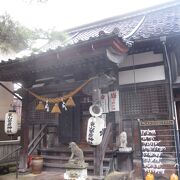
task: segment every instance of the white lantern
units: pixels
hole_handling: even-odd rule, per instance
[[[105,123],[104,119],[103,119],[99,117],[91,117],[90,119],[89,117],[87,129],[87,134],[86,138],[87,142],[91,145],[99,145],[102,141],[103,136],[105,127]]]
[[[18,120],[16,112],[12,110],[13,111],[8,111],[10,112],[6,113],[5,118],[5,123],[4,130],[5,128],[5,133],[10,135],[12,134],[16,134],[18,130]]]

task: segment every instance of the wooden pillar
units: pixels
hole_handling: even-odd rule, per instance
[[[28,102],[29,96],[28,92],[25,92],[23,97],[22,104],[22,108],[21,125],[21,148],[22,146],[20,153],[20,159],[19,168],[19,172],[26,172],[27,170],[28,153],[29,136],[28,118]]]
[[[103,176],[103,161],[101,159],[102,155],[102,151],[100,147],[101,146],[97,146],[96,148],[95,146],[94,155],[94,175],[99,176]]]
[[[48,132],[47,127],[44,131],[45,134],[43,138],[43,148],[47,148],[47,134]]]
[[[35,139],[34,138],[35,129],[35,125],[33,123],[32,128],[32,135],[31,140]]]

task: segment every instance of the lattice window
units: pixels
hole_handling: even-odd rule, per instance
[[[57,123],[56,120],[57,122],[57,117],[54,113],[48,112],[44,111],[46,110],[40,111],[36,111],[36,109],[35,109],[37,104],[36,101],[31,101],[33,102],[29,103],[28,112],[28,117],[29,123],[39,124],[48,123],[52,124]],[[50,108],[50,110],[52,109],[53,105],[54,104],[49,104]]]
[[[130,118],[140,117],[149,118],[153,118],[158,117],[160,116],[164,118],[168,116],[168,100],[166,90],[166,85],[164,84],[159,84],[161,85],[146,86],[134,88],[134,86],[126,88],[121,89],[120,92],[120,108],[121,108],[120,112],[123,119]]]

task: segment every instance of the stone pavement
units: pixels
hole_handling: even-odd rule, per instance
[[[20,175],[18,176],[18,180],[64,180],[63,175],[63,173],[57,172],[42,172],[42,173],[38,175],[32,174]],[[12,174],[2,175],[0,176],[0,180],[16,180],[16,175],[14,173],[10,173]]]
[[[41,173],[42,174],[36,175],[31,173],[24,175],[20,175],[18,176],[18,180],[64,180],[63,175],[64,177],[64,173],[60,172],[47,172],[45,171]],[[2,175],[0,176],[0,180],[17,180],[16,177],[15,173],[10,173],[12,174]],[[87,180],[101,180],[105,178],[94,176],[88,176]]]
[[[45,171],[38,175],[35,175],[30,173],[25,175],[19,175],[18,180],[64,180],[63,175],[63,173],[61,172],[47,172]],[[16,177],[15,173],[11,173],[11,174],[4,175],[0,175],[0,180],[17,180]],[[88,180],[101,180],[105,178],[100,177],[90,176],[88,176]],[[143,180],[141,179],[136,179],[135,177],[135,180]]]

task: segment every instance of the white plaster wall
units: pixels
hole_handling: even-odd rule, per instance
[[[119,72],[119,85],[131,84],[136,83],[148,82],[152,81],[165,80],[165,76],[164,67],[163,65],[159,66],[145,68],[137,69],[134,70],[124,71]]]
[[[129,84],[134,83],[134,78],[135,72],[131,70],[129,71],[125,71],[119,72],[119,85]]]
[[[9,111],[10,107],[10,104],[14,103],[13,102],[13,95],[12,95],[6,90],[1,86],[0,87],[0,120],[4,120],[5,114],[5,113]],[[11,90],[13,90],[13,83],[11,82],[0,82],[2,83]]]
[[[118,66],[121,67],[133,66],[133,57],[134,59],[134,65],[148,64],[151,63],[158,62],[162,62],[163,60],[163,55],[161,54],[155,54],[151,51],[149,52],[142,53],[138,54],[132,55],[127,56],[127,59],[124,60],[123,63],[122,63]]]

